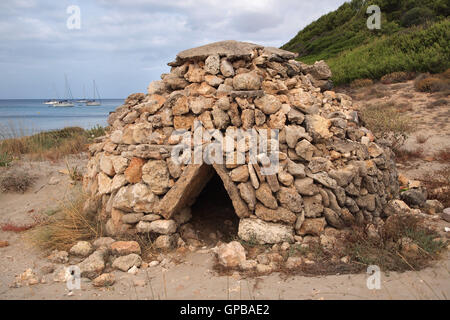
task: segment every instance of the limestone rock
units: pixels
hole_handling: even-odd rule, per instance
[[[268,115],[276,113],[281,107],[281,103],[275,96],[266,94],[263,97],[255,99],[254,103],[255,103],[256,107],[257,107],[266,114]]]
[[[218,247],[217,254],[219,263],[225,267],[230,268],[234,268],[239,266],[246,261],[246,255],[245,250],[241,244],[236,241],[234,241],[227,244],[223,244]]]
[[[289,148],[295,148],[300,138],[301,140],[302,138],[307,140],[311,139],[309,135],[307,134],[305,129],[303,127],[296,125],[289,125],[285,127],[286,141],[287,145],[288,144]]]
[[[256,198],[268,208],[273,209],[277,209],[278,205],[277,201],[272,192],[268,184],[264,183],[260,185],[259,189],[256,190]]]
[[[384,209],[384,212],[386,216],[390,216],[398,214],[407,214],[411,212],[411,208],[404,202],[401,200],[395,199],[397,200],[392,200],[388,202]]]
[[[307,161],[310,161],[316,151],[316,147],[315,147],[307,140],[304,139],[302,140],[296,144],[295,149],[296,154],[302,158]]]
[[[105,287],[112,286],[115,282],[115,278],[114,274],[110,273],[104,273],[93,280],[92,284],[96,287]]]
[[[169,173],[166,162],[162,160],[149,160],[142,168],[142,175],[143,173],[142,179],[145,183],[149,185],[150,189],[154,194],[159,195],[165,194],[168,190],[170,188]]]
[[[261,86],[261,79],[259,75],[255,72],[247,72],[249,73],[244,73],[236,75],[233,79],[233,86],[235,90],[259,90]]]
[[[324,207],[322,204],[322,196],[319,194],[317,194],[313,196],[303,197],[304,208],[305,212],[305,216],[308,218],[316,218],[321,216],[324,209]]]
[[[287,171],[296,178],[303,178],[306,176],[305,171],[305,167],[303,164],[294,162],[295,161],[288,160]]]
[[[231,179],[235,182],[247,182],[249,177],[248,166],[244,165],[243,166],[237,167],[238,168],[232,170],[230,174]]]
[[[149,95],[158,94],[162,94],[165,92],[166,88],[166,87],[163,81],[159,80],[160,81],[152,81],[149,85],[147,89],[148,89],[148,93]]]
[[[285,265],[287,269],[292,270],[299,268],[302,265],[303,261],[301,257],[289,257],[286,262]]]
[[[290,186],[292,185],[294,181],[294,177],[290,174],[288,172],[282,171],[278,173],[278,179],[282,184],[286,186]]]
[[[47,258],[50,262],[63,264],[68,262],[69,261],[68,256],[68,252],[64,251],[62,251],[54,250]]]
[[[270,223],[255,219],[241,219],[239,225],[239,229],[238,233],[239,237],[245,241],[251,242],[255,242],[259,244],[272,244],[285,242],[294,243],[293,232],[293,227],[279,224]]]
[[[231,63],[228,60],[224,59],[221,62],[220,66],[220,70],[223,76],[224,75],[226,77],[230,77],[234,76],[235,72],[233,67]]]
[[[308,177],[301,179],[295,179],[294,185],[296,189],[301,195],[306,196],[312,196],[319,193],[319,188],[314,184],[314,180]]]
[[[139,254],[141,253],[141,249],[139,244],[135,241],[117,241],[111,244],[111,250],[113,254],[121,256],[126,255],[133,253]]]
[[[290,188],[282,187],[278,193],[277,194],[277,198],[281,205],[286,208],[295,213],[298,213],[302,211],[302,198],[299,194],[295,189],[296,188]],[[295,223],[295,218],[294,221]]]
[[[105,267],[105,259],[107,252],[105,249],[101,248],[93,252],[90,256],[80,263],[78,265],[79,269],[80,267],[81,276],[86,278],[93,279],[100,275]]]
[[[329,67],[326,63],[326,62],[322,60],[314,63],[314,65],[310,66],[304,66],[305,72],[310,73],[315,79],[320,80],[326,80],[331,78],[332,77],[332,73]]]
[[[178,236],[174,235],[160,235],[154,242],[154,246],[156,249],[167,250],[173,249],[176,245],[177,244]]]
[[[424,207],[425,211],[429,214],[434,214],[443,212],[444,208],[443,204],[440,201],[436,200],[426,200]]]
[[[112,179],[108,177],[105,173],[101,172],[98,175],[98,190],[100,194],[107,194],[111,192],[112,184]]]
[[[93,246],[96,250],[97,249],[101,247],[104,247],[110,249],[112,243],[116,242],[115,241],[113,238],[109,237],[101,237],[97,239],[93,242]]]
[[[309,235],[318,236],[324,231],[326,224],[325,218],[318,218],[314,219],[306,219],[303,223],[298,233],[300,236]]]
[[[138,255],[133,253],[128,255],[122,256],[119,257],[114,260],[112,266],[113,268],[118,269],[124,272],[126,272],[134,266],[139,267],[140,267],[142,263],[142,258]]]
[[[332,137],[334,135],[328,130],[331,126],[331,121],[328,119],[322,117],[322,116],[316,114],[314,115],[307,115],[306,118],[307,129],[313,138],[318,139],[328,139]]]
[[[420,207],[424,206],[426,201],[427,197],[426,193],[419,189],[412,189],[405,191],[400,194],[402,200],[408,205],[414,207]]]
[[[158,203],[158,198],[153,194],[148,186],[144,184],[141,183],[137,184],[131,185],[123,187],[119,190],[114,198],[113,203],[113,207],[117,209],[122,210],[126,212],[143,212],[152,213],[155,207]]]
[[[276,209],[270,209],[257,202],[255,212],[256,216],[265,221],[270,222],[283,222],[289,224],[294,224],[297,218],[295,214],[286,208],[280,207]]]
[[[172,234],[176,232],[177,226],[175,221],[173,220],[155,220],[157,221],[147,222],[143,221],[139,222],[136,228],[137,228],[138,232],[144,233],[153,232],[151,233],[166,234]]]
[[[321,184],[326,187],[331,189],[335,189],[337,187],[337,183],[336,180],[332,179],[326,172],[318,172],[320,173],[310,174],[308,176]]]
[[[205,70],[197,65],[198,64],[190,64],[188,70],[184,76],[184,78],[188,81],[192,83],[201,83],[204,79],[205,74]]]
[[[125,176],[126,180],[130,183],[137,183],[141,181],[142,175],[142,168],[145,164],[145,160],[140,158],[132,158],[129,165],[125,171]]]
[[[328,224],[338,229],[341,229],[345,227],[345,225],[344,223],[339,216],[339,214],[329,208],[324,208],[324,215]]]
[[[207,56],[209,57],[205,60],[205,71],[211,74],[212,75],[216,75],[220,70],[220,58],[218,54],[214,54],[214,55]]]
[[[245,183],[240,183],[238,186],[239,191],[242,198],[247,204],[250,210],[254,210],[256,205],[256,196],[255,191],[251,184],[249,182]]]
[[[72,247],[69,252],[70,252],[70,254],[82,257],[86,257],[91,254],[93,250],[92,246],[89,242],[85,241],[79,241],[78,243],[73,246]]]

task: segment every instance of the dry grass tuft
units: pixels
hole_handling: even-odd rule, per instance
[[[446,163],[450,163],[450,148],[449,148],[442,150],[438,152],[435,156],[435,159],[439,161],[440,162]]]
[[[446,167],[431,174],[425,175],[422,181],[428,192],[428,199],[434,199],[438,200],[446,207],[450,207],[450,166]]]
[[[382,77],[380,80],[383,84],[391,84],[395,83],[404,82],[413,79],[414,75],[414,73],[406,72],[393,72]]]
[[[30,189],[33,185],[36,180],[36,177],[31,175],[23,169],[17,168],[11,168],[4,171],[0,176],[0,191],[5,192],[16,192],[23,193]]]
[[[369,79],[357,79],[353,81],[352,81],[350,85],[350,87],[354,89],[359,88],[367,87],[373,85],[373,80]]]
[[[394,150],[396,157],[396,161],[402,163],[413,160],[417,160],[422,158],[424,154],[424,149],[420,147],[414,150],[396,149]]]
[[[40,159],[57,160],[67,155],[80,153],[86,151],[89,144],[93,138],[101,136],[105,134],[105,129],[98,126],[88,130],[77,127],[70,127],[59,130],[38,133],[30,136],[23,136],[20,130],[0,128],[0,154],[6,154],[10,157],[20,157],[27,154],[31,159]]]
[[[396,109],[394,104],[390,103],[367,105],[361,109],[361,118],[364,124],[379,138],[387,138],[393,136],[388,140],[393,140],[392,145],[394,149],[398,149],[403,141],[404,141],[408,134],[412,129],[412,125],[411,120]]]
[[[420,92],[428,92],[432,93],[441,92],[448,92],[450,89],[450,79],[447,74],[448,70],[441,74],[430,75],[429,73],[419,75],[415,80],[414,85],[416,90]]]
[[[77,200],[68,201],[61,204],[61,215],[51,217],[44,223],[38,226],[28,234],[28,238],[31,243],[43,249],[50,249],[67,250],[78,241],[88,241],[102,236],[102,230],[101,223],[94,217],[87,217],[83,212],[84,196],[80,196]]]
[[[448,88],[448,83],[442,79],[436,78],[430,77],[432,78],[427,78],[416,82],[415,85],[416,90],[422,92],[437,92],[445,90]]]
[[[379,231],[379,238],[369,237],[362,226],[354,226],[352,230],[345,239],[346,253],[350,256],[352,260],[365,266],[376,265],[385,271],[396,271],[419,270],[429,266],[430,262],[439,258],[439,254],[446,245],[441,241],[434,240],[440,235],[424,226],[423,221],[417,217],[412,215],[396,215],[388,218],[383,226]],[[418,247],[418,251],[411,251],[406,254],[401,242],[407,237],[412,243]]]
[[[419,135],[415,137],[417,138],[416,139],[417,143],[422,144],[423,144],[430,138],[428,137],[423,135]]]

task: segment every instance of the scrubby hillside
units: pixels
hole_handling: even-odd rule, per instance
[[[442,72],[450,66],[450,21],[449,17],[450,7],[447,0],[354,0],[344,4],[335,11],[325,15],[302,30],[281,48],[299,53],[299,60],[309,64],[322,59],[328,62],[334,74],[334,80],[336,84],[343,84],[359,78],[368,78],[377,79],[385,74],[396,71],[419,71]],[[381,30],[369,30],[366,25],[367,18],[366,9],[370,4],[376,4],[381,8],[382,16]]]

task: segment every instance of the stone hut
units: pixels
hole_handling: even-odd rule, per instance
[[[190,208],[213,175],[219,176],[239,218],[238,236],[242,239],[263,244],[268,243],[293,242],[295,235],[320,235],[326,226],[342,229],[356,222],[378,224],[382,220],[387,203],[398,196],[397,173],[390,149],[377,144],[374,135],[360,123],[349,96],[331,91],[331,71],[323,61],[308,66],[295,60],[296,54],[284,50],[236,41],[223,41],[180,52],[174,62],[170,62],[171,71],[149,85],[147,94],[139,93],[133,94],[107,118],[111,129],[108,134],[90,147],[91,156],[83,183],[83,187],[88,197],[84,209],[87,214],[95,214],[104,224],[109,236],[124,233],[149,233],[163,238],[170,243],[176,241],[180,229],[195,213]],[[223,149],[222,157],[231,156],[232,161],[205,163],[192,162],[196,151],[193,142],[183,145],[191,152],[184,163],[174,158],[174,150],[179,147],[182,139],[198,130],[203,133],[200,143],[204,148],[211,144],[211,132],[219,132],[228,139],[226,134],[238,130],[254,133],[257,137],[264,132],[270,132],[268,139],[277,143],[276,147],[252,154],[253,147],[250,139],[237,135],[236,140]],[[276,171],[266,173],[267,159],[273,159],[277,160]],[[243,152],[242,161],[237,160],[238,150]]]

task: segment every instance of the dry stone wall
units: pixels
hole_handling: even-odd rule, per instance
[[[180,52],[175,61],[170,63],[171,71],[149,85],[147,94],[139,93],[133,94],[107,118],[111,129],[108,135],[99,142],[90,146],[91,156],[83,184],[88,197],[85,206],[85,213],[96,215],[105,225],[110,236],[122,233],[150,233],[159,235],[158,243],[169,246],[175,245],[179,230],[191,219],[190,207],[207,182],[215,172],[219,175],[240,219],[239,235],[243,240],[264,243],[294,242],[294,235],[320,235],[327,225],[341,230],[355,222],[378,224],[386,214],[384,210],[389,201],[398,198],[398,180],[391,150],[378,145],[373,134],[360,123],[349,96],[329,91],[331,71],[323,61],[310,66],[294,60],[295,54],[283,50],[234,41],[224,41]],[[173,133],[179,130],[193,131],[199,127],[204,131],[216,129],[225,134],[233,129],[253,130],[256,134],[268,129],[278,130],[278,171],[266,176],[262,171],[267,164],[261,154],[252,158],[248,141],[244,141],[244,162],[234,161],[221,164],[180,164],[172,158],[172,151],[180,142],[181,136]],[[236,141],[234,148],[225,150],[228,156],[236,153],[240,141]]]

